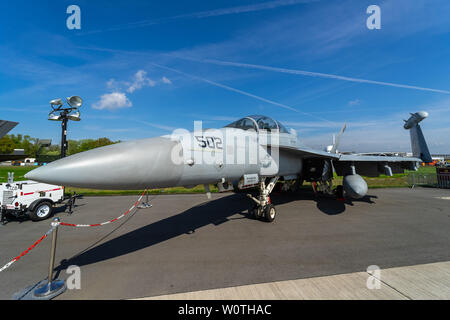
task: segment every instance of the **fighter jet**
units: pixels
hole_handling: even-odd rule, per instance
[[[26,178],[51,184],[86,188],[105,189],[141,189],[162,188],[179,186],[190,187],[203,184],[208,193],[210,184],[217,185],[219,191],[237,189],[256,188],[258,195],[247,194],[254,204],[248,211],[257,218],[271,223],[275,218],[276,210],[270,199],[270,195],[277,182],[282,183],[284,189],[296,190],[305,181],[312,182],[316,191],[341,197],[360,198],[365,196],[368,190],[367,184],[361,176],[375,176],[402,172],[406,169],[415,170],[423,159],[419,158],[425,154],[426,143],[421,136],[411,134],[411,141],[416,147],[414,157],[368,156],[353,154],[342,154],[338,152],[338,146],[345,128],[338,135],[333,145],[324,151],[311,149],[302,144],[294,130],[289,131],[279,122],[267,116],[254,115],[245,117],[219,129],[203,129],[197,122],[194,126],[194,131],[178,130],[170,135],[115,144],[80,153],[56,161],[27,173]],[[344,177],[342,186],[332,187],[333,172]],[[411,127],[418,127],[419,118],[410,121]]]

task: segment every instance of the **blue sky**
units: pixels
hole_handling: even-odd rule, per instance
[[[204,1],[102,1],[19,1],[0,3],[0,118],[21,122],[12,132],[59,141],[60,126],[47,120],[50,99],[79,95],[84,99],[81,122],[69,123],[69,139],[108,137],[115,140],[127,140],[168,134],[175,128],[193,129],[193,120],[204,120],[204,127],[219,127],[248,114],[266,114],[297,130],[301,139],[310,146],[322,148],[331,142],[331,135],[347,122],[347,130],[342,141],[341,150],[362,151],[410,151],[409,134],[401,127],[410,112],[425,110],[431,114],[422,125],[432,153],[450,152],[450,18],[450,4],[449,0],[341,1],[324,0]],[[366,27],[367,7],[376,3],[381,9],[381,30],[370,30]],[[74,4],[81,8],[81,30],[70,30],[66,27],[67,7]]]

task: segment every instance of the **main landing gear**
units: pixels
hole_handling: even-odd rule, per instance
[[[265,180],[267,179],[263,179],[259,182],[258,191],[259,189],[259,194],[257,198],[253,197],[250,193],[246,195],[256,203],[249,211],[250,214],[257,219],[266,221],[267,222],[271,222],[275,220],[276,214],[276,210],[274,205],[270,203],[270,195],[279,178],[278,176],[270,179],[269,183],[266,186]]]
[[[337,187],[333,189],[332,179],[326,179],[328,180],[323,180],[313,181],[312,185],[314,193],[317,197],[320,194],[327,196],[332,196],[336,197],[336,200],[341,201],[345,201],[344,190],[343,186],[341,185],[335,186]]]

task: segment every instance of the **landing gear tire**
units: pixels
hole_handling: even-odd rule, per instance
[[[251,218],[258,220],[265,220],[266,218],[266,213],[264,209],[260,206],[258,205],[256,205],[250,209],[249,210],[249,214]]]
[[[257,217],[257,205],[252,206],[254,207],[249,208],[248,213],[250,217],[251,218],[252,218],[256,219]]]
[[[29,213],[29,216],[32,221],[39,221],[44,220],[48,218],[52,215],[53,211],[53,204],[47,201],[44,201],[40,203],[34,208],[34,210]]]
[[[264,210],[264,217],[266,222],[272,222],[275,220],[276,214],[276,210],[274,205],[270,204],[269,205],[268,204]]]
[[[255,204],[255,205],[248,210],[249,216],[254,219],[258,219],[258,205]]]

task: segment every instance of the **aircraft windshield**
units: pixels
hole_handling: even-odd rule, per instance
[[[253,115],[241,119],[230,124],[224,127],[237,128],[245,130],[256,130],[256,125],[259,130],[263,130],[270,131],[279,129],[281,133],[289,133],[285,127],[280,123],[268,117],[259,115]]]
[[[224,127],[236,128],[246,130],[252,130],[256,131],[256,127],[254,122],[251,119],[247,118],[243,118],[230,124]]]

